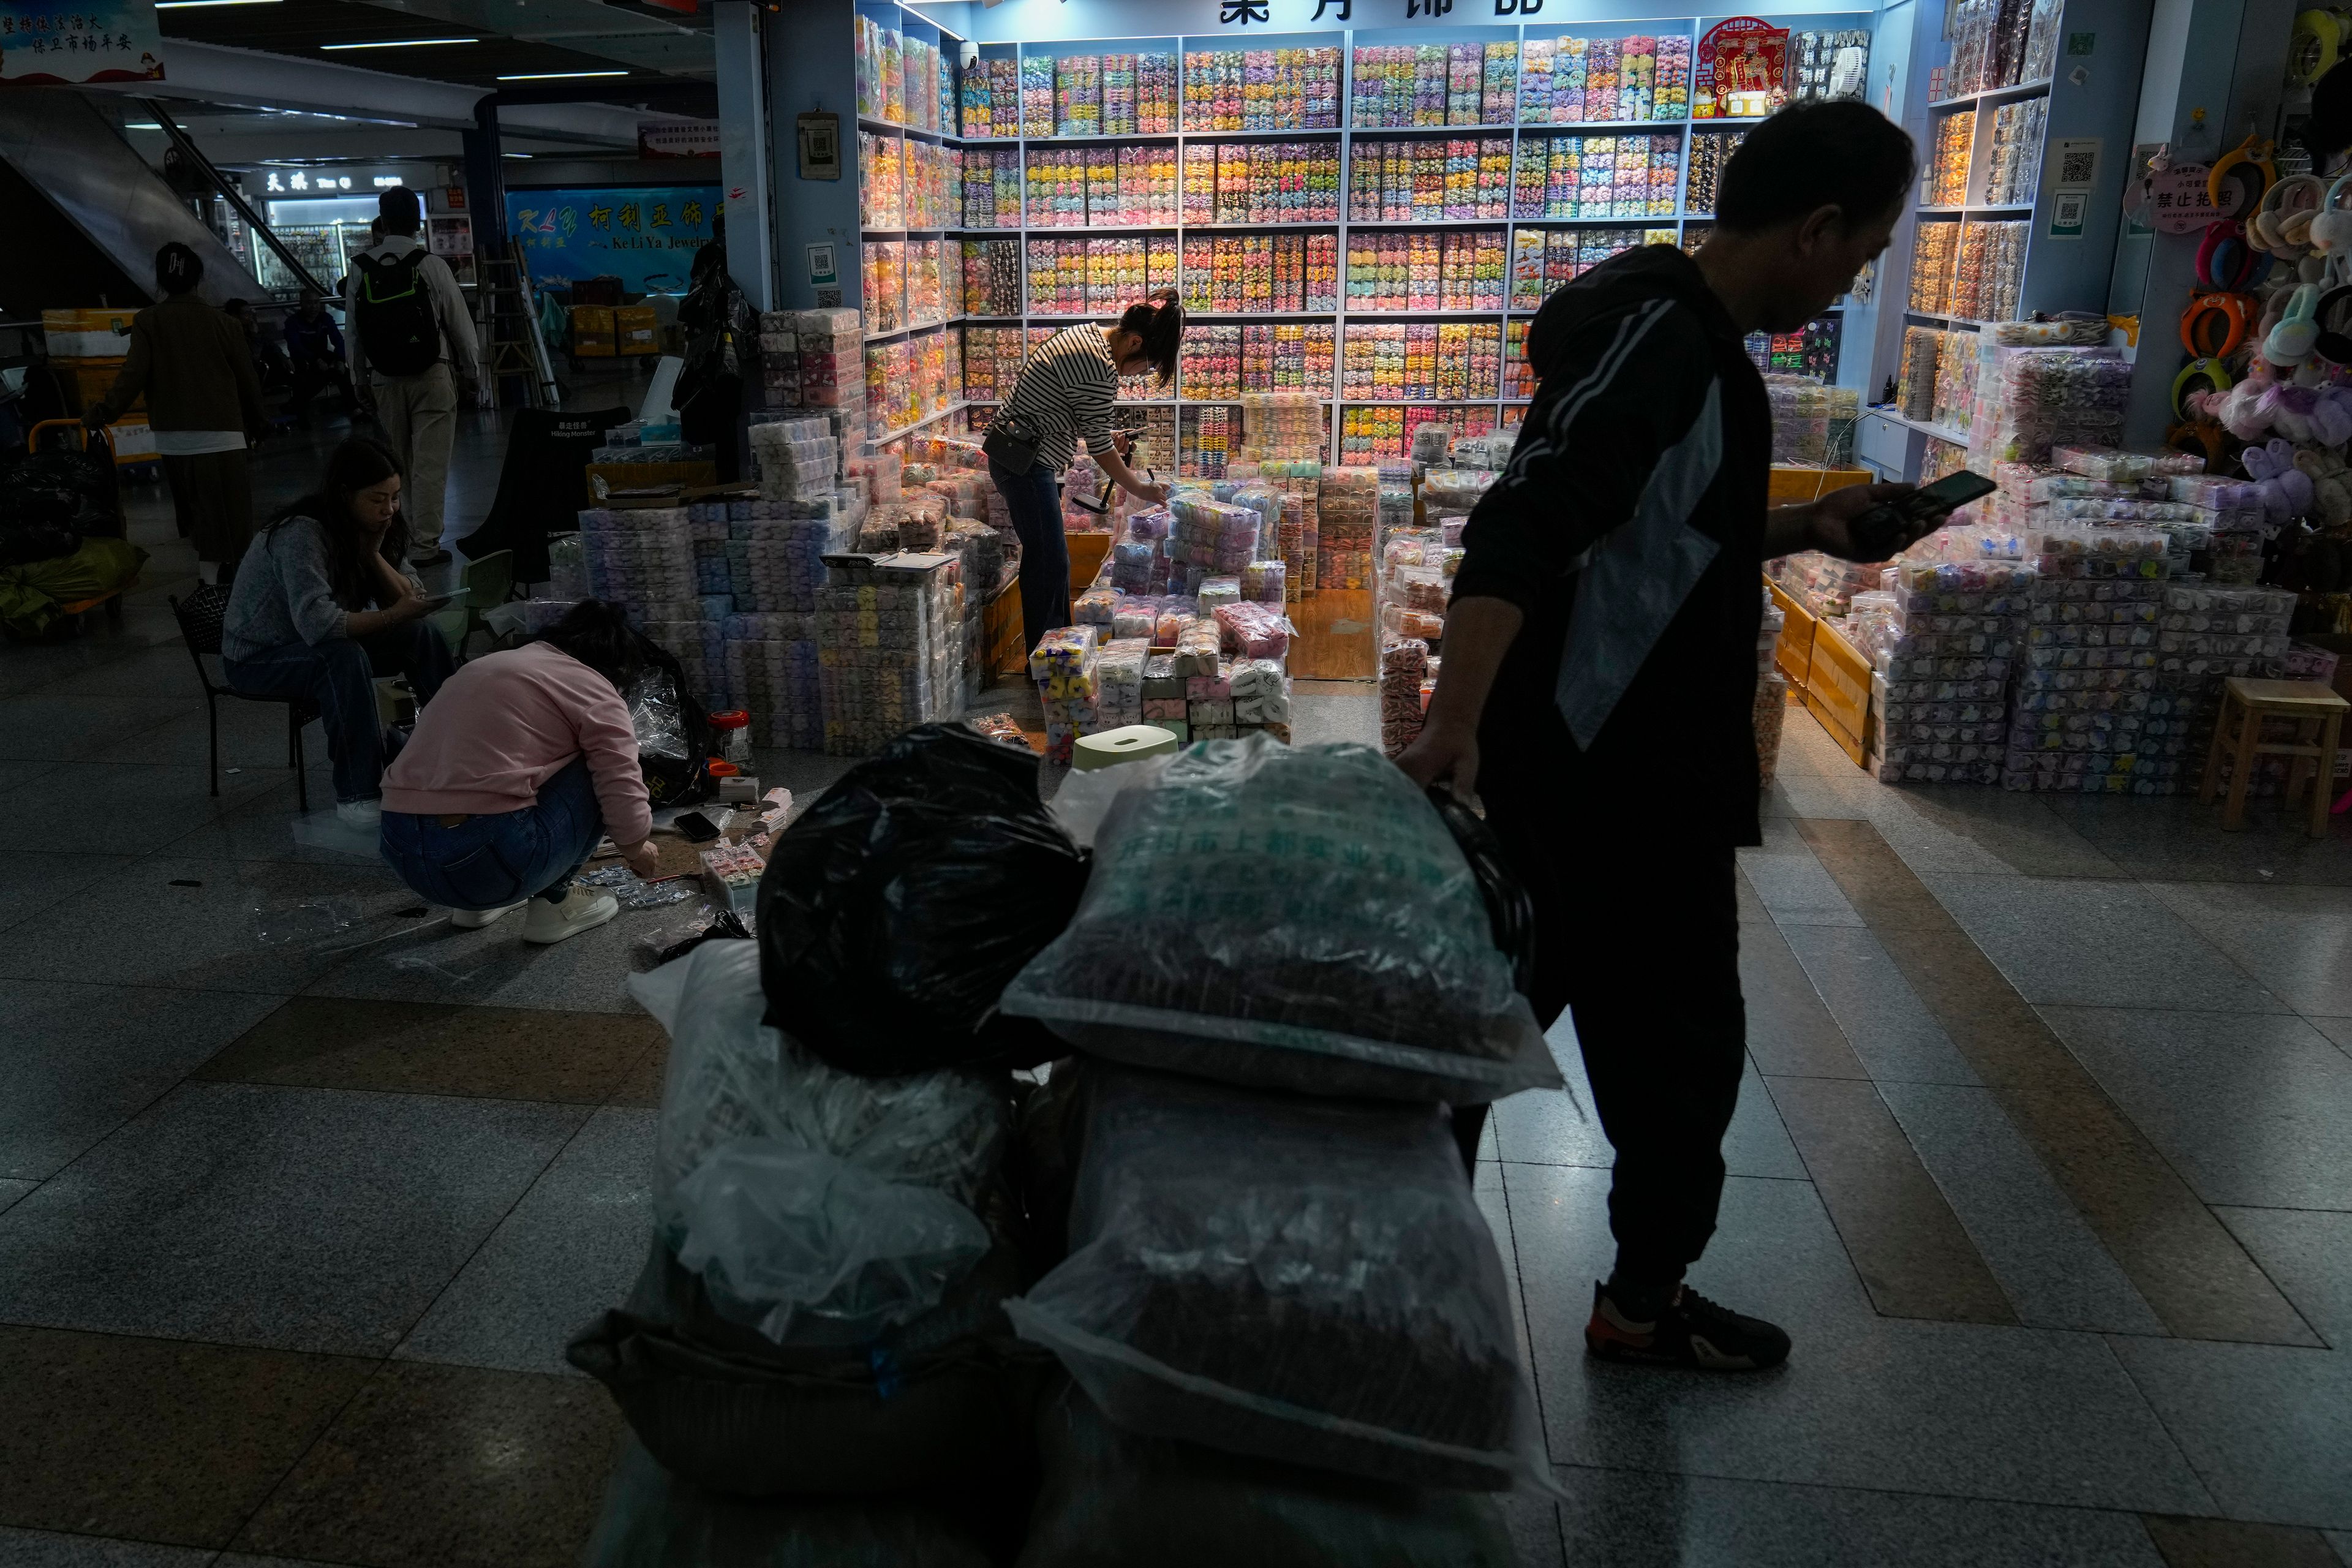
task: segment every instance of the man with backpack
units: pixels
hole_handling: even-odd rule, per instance
[[[402,185],[383,191],[379,203],[383,239],[355,257],[346,284],[346,318],[352,379],[371,399],[404,471],[409,533],[426,546],[409,563],[433,565],[449,559],[449,543],[461,530],[445,532],[443,503],[460,387],[469,401],[478,374],[478,347],[463,297],[448,263],[428,252],[415,238],[423,218],[417,193]]]

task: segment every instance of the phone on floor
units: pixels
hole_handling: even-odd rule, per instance
[[[721,835],[719,827],[699,812],[686,812],[674,818],[673,827],[691,843],[703,843],[717,839]]]
[[[1965,468],[1894,500],[1877,504],[1848,522],[1848,534],[1857,550],[1856,560],[1866,563],[1886,560],[1934,530],[1955,510],[1998,489],[1997,484],[1983,476]]]

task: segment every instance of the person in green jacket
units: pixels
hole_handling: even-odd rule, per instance
[[[226,584],[254,531],[247,448],[267,426],[259,382],[243,329],[194,291],[204,274],[201,258],[186,245],[175,241],[158,250],[155,266],[160,301],[133,317],[126,363],[104,398],[89,408],[84,422],[95,429],[110,425],[144,394],[151,426],[173,495],[178,532],[194,542],[201,580]]]

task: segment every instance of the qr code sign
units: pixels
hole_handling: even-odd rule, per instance
[[[2066,145],[2062,150],[2056,183],[2063,184],[2088,184],[2092,180],[2095,170],[2096,147]]]

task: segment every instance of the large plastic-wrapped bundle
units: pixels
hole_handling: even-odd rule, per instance
[[[1003,1009],[1045,1020],[1056,1033],[1095,1054],[1245,1083],[1324,1093],[1483,1103],[1522,1088],[1559,1084],[1557,1068],[1494,941],[1478,880],[1435,809],[1378,751],[1349,743],[1286,749],[1253,739],[1196,746],[1171,762],[1150,786],[1124,790],[1105,823],[1085,900],[1066,931],[1005,989]]]
[[[1213,612],[1226,652],[1243,658],[1281,659],[1286,657],[1294,628],[1278,606],[1247,599],[1221,605]]]
[[[1192,1568],[1205,1563],[1239,1568],[1507,1568],[1517,1557],[1499,1503],[1487,1493],[1415,1490],[1126,1432],[1109,1421],[1075,1384],[1059,1378],[1038,1410],[1037,1439],[1044,1480],[1018,1568]]]
[[[1070,1255],[1007,1310],[1022,1338],[1049,1348],[1113,1423],[1127,1431],[1407,1486],[1498,1491],[1547,1473],[1531,1384],[1517,1355],[1508,1287],[1442,1107],[1349,1104],[1250,1091],[1151,1073],[1089,1069],[1080,1159],[1069,1219]]]
[[[756,943],[723,940],[706,942],[663,970],[630,978],[629,988],[672,1032],[656,1146],[653,1192],[656,1234],[705,1282],[722,1314],[778,1343],[852,1344],[926,1310],[991,1245],[975,1211],[999,1168],[1008,1109],[1003,1084],[985,1073],[944,1070],[894,1079],[870,1079],[835,1068],[766,1023]]]
[[[603,1508],[580,1561],[583,1568],[995,1568],[988,1533],[953,1510],[915,1498],[752,1500],[709,1490],[670,1474],[633,1438],[607,1484]]]

